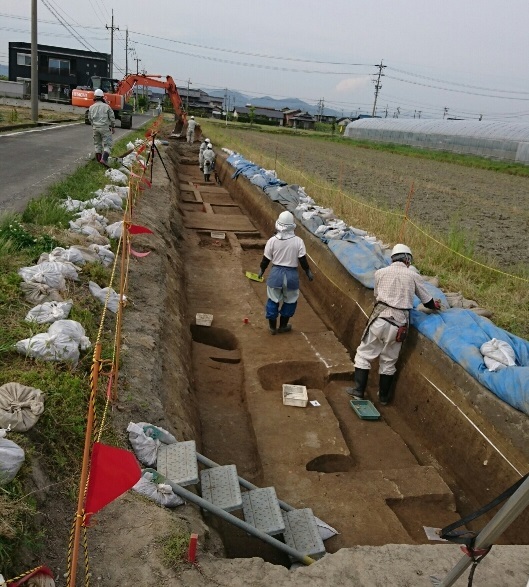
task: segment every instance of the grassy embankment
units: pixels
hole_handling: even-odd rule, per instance
[[[60,206],[61,202],[69,196],[81,200],[89,199],[94,191],[109,183],[104,174],[105,168],[92,160],[63,181],[52,186],[40,197],[31,201],[22,215],[5,215],[0,218],[0,383],[15,382],[40,389],[46,394],[44,412],[35,426],[26,433],[10,433],[7,437],[22,447],[27,455],[24,465],[12,482],[0,487],[0,571],[7,578],[27,570],[29,561],[41,550],[45,561],[46,528],[34,526],[34,517],[41,505],[30,492],[35,489],[29,482],[32,464],[37,461],[50,482],[49,493],[67,499],[75,495],[83,450],[92,350],[84,351],[76,367],[50,362],[41,362],[23,357],[12,349],[16,342],[48,329],[49,325],[34,325],[23,320],[32,305],[24,300],[19,285],[21,279],[17,273],[19,268],[36,264],[41,253],[50,251],[56,246],[84,245],[84,237],[67,232],[68,222],[75,217]],[[67,281],[68,290],[63,298],[75,302],[68,318],[80,322],[92,343],[96,338],[103,306],[88,292],[88,281],[95,281],[102,287],[108,286],[111,270],[97,263],[83,265],[79,282]],[[111,358],[115,317],[107,312],[103,330],[103,358]],[[128,141],[144,137],[145,128],[128,134],[114,144],[113,154],[124,152]],[[108,422],[103,434],[103,441],[114,443],[115,437]],[[122,218],[120,212],[104,213],[111,223]],[[72,518],[76,507],[72,501]]]
[[[477,301],[480,306],[494,312],[493,320],[498,326],[524,338],[529,338],[529,266],[526,262],[505,271],[523,279],[501,274],[498,267],[490,264],[490,260],[479,259],[474,253],[472,240],[458,228],[452,228],[448,234],[433,233],[431,229],[426,230],[437,242],[408,223],[405,234],[406,242],[415,251],[421,251],[416,256],[416,263],[423,274],[439,276],[441,286],[445,291],[462,292],[465,297]],[[333,184],[322,177],[303,171],[294,170],[292,162],[278,158],[275,149],[260,144],[258,150],[252,140],[256,129],[240,125],[225,125],[219,122],[201,121],[204,132],[216,146],[235,150],[267,169],[276,169],[279,177],[289,183],[303,185],[319,205],[332,208],[338,217],[350,224],[366,230],[386,243],[398,243],[402,224],[402,210],[385,210],[375,209],[362,194],[340,190]],[[416,149],[398,149],[393,145],[369,145],[369,148],[378,148],[401,154],[456,163],[508,174],[509,165],[473,157],[434,152],[421,152]],[[303,136],[313,138],[316,149],[325,149],[323,142],[330,139],[324,134],[317,135],[304,130]],[[353,150],[359,146],[352,141],[336,138],[342,145]],[[519,175],[529,175],[529,168],[522,166],[524,173]],[[259,131],[268,132],[270,127],[261,127]],[[274,134],[290,131],[273,129]],[[469,257],[483,265],[468,261]]]
[[[32,124],[31,109],[23,106],[0,105],[0,132],[4,127],[25,126]],[[84,109],[80,109],[76,112],[70,112],[58,111],[43,109],[39,104],[39,122],[58,122],[76,119],[84,119]]]

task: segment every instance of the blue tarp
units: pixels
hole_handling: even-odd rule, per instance
[[[469,310],[453,308],[439,313],[429,314],[413,309],[410,313],[410,323],[429,339],[436,343],[442,350],[484,386],[505,402],[529,415],[529,342],[495,326],[491,321]],[[370,242],[347,230],[341,239],[323,240],[332,252],[351,275],[366,287],[374,289],[374,274],[376,270],[386,266],[391,262],[388,253],[383,251],[379,244]],[[487,371],[480,349],[481,345],[493,338],[507,342],[514,349],[517,367],[507,367],[496,372]],[[290,211],[294,212],[295,200],[293,194],[299,186],[278,189],[274,186],[287,185],[279,180],[274,183],[268,183],[262,189],[272,200],[282,202]],[[237,168],[234,177],[241,173],[250,178],[257,173],[265,175],[265,171],[237,155],[231,155],[227,161]],[[314,217],[308,220],[302,219],[302,211],[296,211],[296,216],[312,234],[324,220],[318,217]],[[441,290],[425,282],[426,286],[434,298],[442,301],[444,307],[448,306],[446,298]],[[415,297],[414,308],[421,302]]]

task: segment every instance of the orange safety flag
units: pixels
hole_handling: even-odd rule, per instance
[[[135,485],[141,476],[141,470],[135,457],[130,451],[95,442],[93,446],[89,479],[85,505],[85,518],[83,525],[88,527],[91,515],[96,513]]]
[[[136,225],[133,224],[129,225],[128,230],[130,234],[154,234],[154,232],[148,228],[140,225]]]

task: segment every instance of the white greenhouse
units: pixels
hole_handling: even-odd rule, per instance
[[[463,154],[470,154],[493,159],[529,164],[529,124],[491,121],[400,119],[388,119],[371,118],[354,121],[348,124],[344,133],[344,137],[387,143],[402,144],[427,149],[447,151]]]

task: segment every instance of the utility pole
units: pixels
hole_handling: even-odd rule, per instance
[[[479,116],[479,121],[482,121],[483,117],[483,116],[481,113]]]
[[[422,111],[418,111],[418,117],[420,120],[421,116]]]
[[[128,74],[128,29],[128,25],[126,28],[125,47],[126,56],[125,67],[125,76],[129,75]]]
[[[226,87],[225,92],[225,124],[226,128],[228,124],[228,111],[229,107],[228,94],[228,90]]]
[[[448,107],[444,107],[443,115],[443,119],[445,119],[445,117],[448,113]]]
[[[135,97],[135,101],[134,105],[135,111],[137,110],[138,102],[138,84],[136,81],[134,88]],[[139,62],[142,60],[138,58],[133,58],[136,62],[136,74],[139,75]]]
[[[386,105],[385,114],[385,118],[389,117],[388,116],[388,105]]]
[[[372,80],[375,82],[375,96],[374,103],[372,111],[372,117],[376,116],[375,115],[377,101],[379,92],[382,87],[380,80],[384,75],[382,70],[388,66],[383,65],[383,61],[381,60],[380,64],[376,66],[379,69],[378,74],[376,80]]]
[[[113,10],[112,8],[111,21],[111,26],[105,25],[105,28],[111,30],[111,51],[110,70],[109,78],[113,78],[113,52],[114,36],[114,32],[115,30],[119,30],[119,26],[114,26],[114,19]]]
[[[188,115],[189,111],[189,94],[190,84],[192,83],[188,77],[187,88],[186,107],[186,112]]]
[[[37,0],[32,0],[31,5],[31,117],[33,122],[38,122],[38,55],[37,32]]]

